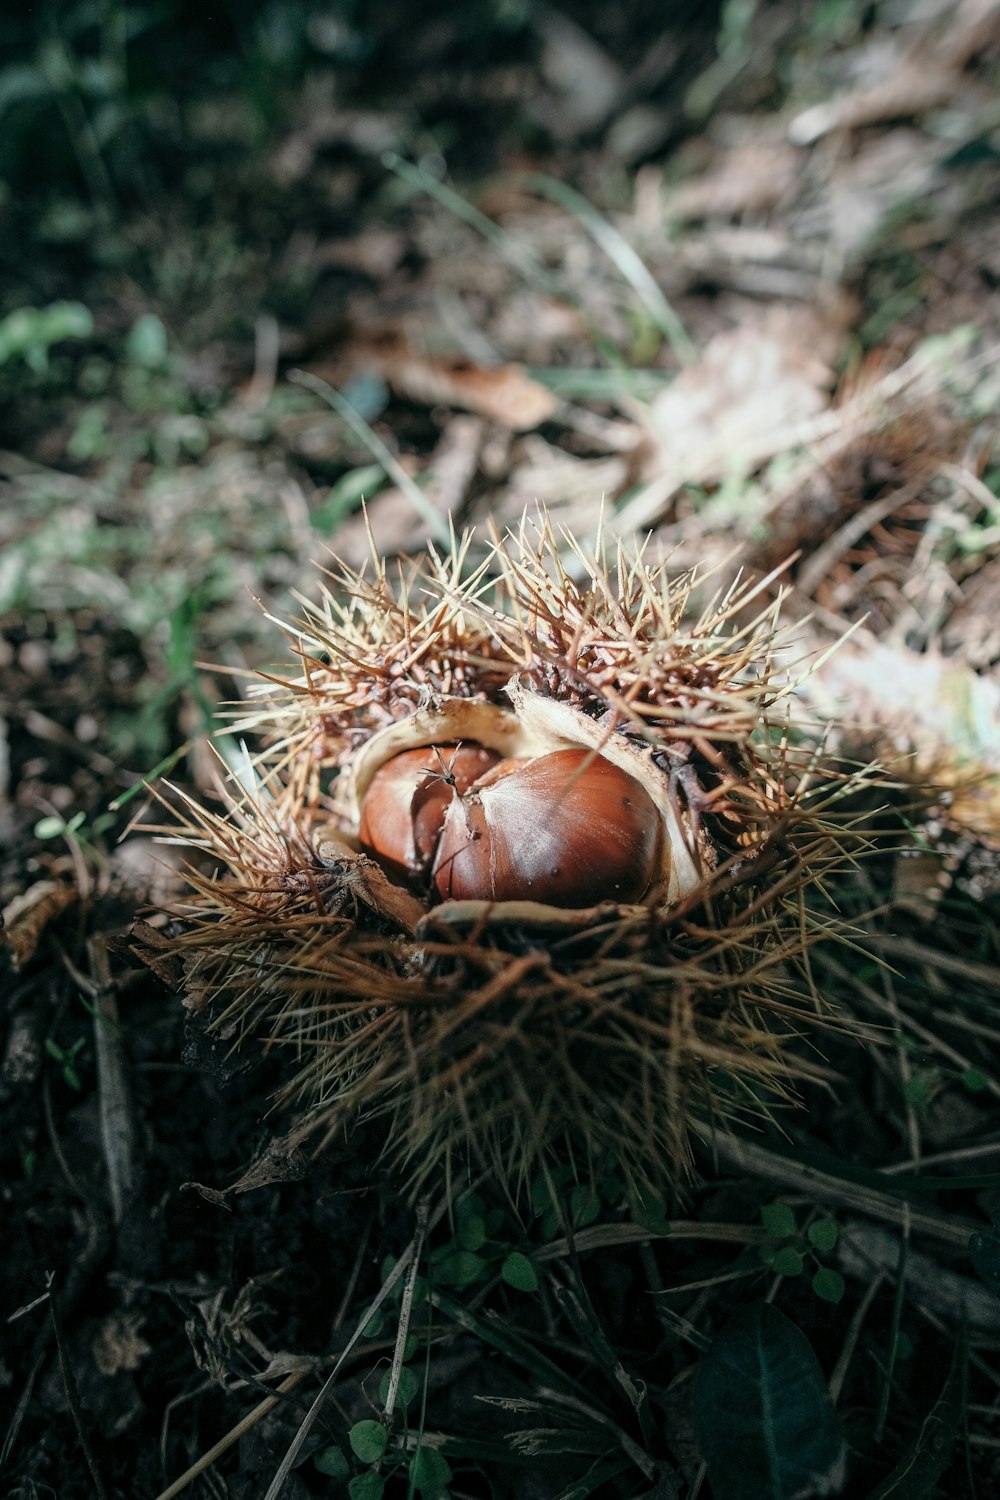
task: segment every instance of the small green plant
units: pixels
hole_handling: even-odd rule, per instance
[[[102,813],[93,818],[88,825],[87,815],[83,810],[79,810],[67,820],[57,813],[47,815],[36,821],[33,832],[36,838],[45,841],[63,838],[74,852],[96,859],[100,858],[99,838],[113,825],[114,819],[112,813]]]
[[[34,374],[43,375],[48,368],[49,352],[52,346],[65,340],[87,338],[93,333],[93,318],[88,308],[77,302],[60,301],[41,309],[30,307],[19,308],[0,321],[0,365],[19,357]]]
[[[828,1254],[835,1248],[839,1235],[839,1226],[832,1218],[815,1218],[799,1229],[794,1211],[788,1204],[778,1201],[761,1208],[761,1219],[769,1239],[759,1250],[761,1260],[779,1276],[796,1277],[802,1274],[810,1261],[814,1267],[811,1283],[814,1292],[821,1300],[836,1304],[842,1300],[846,1289],[844,1279],[837,1270],[822,1263],[819,1256]]]
[[[45,1039],[45,1051],[59,1066],[63,1082],[72,1090],[78,1093],[82,1091],[82,1082],[75,1062],[84,1044],[84,1038],[80,1037],[68,1048],[61,1047],[52,1037]]]
[[[447,1500],[452,1471],[449,1463],[438,1449],[410,1436],[405,1427],[401,1433],[394,1432],[389,1421],[366,1417],[354,1423],[347,1432],[347,1444],[355,1463],[346,1454],[341,1444],[331,1443],[313,1455],[313,1463],[318,1472],[334,1479],[347,1480],[347,1494],[354,1500],[380,1500],[389,1480],[395,1478],[408,1480],[410,1493],[416,1493],[428,1500]],[[404,1365],[396,1393],[397,1408],[407,1408],[419,1392],[421,1381]],[[386,1373],[380,1387],[380,1396],[387,1388],[389,1377]],[[367,1466],[356,1471],[357,1464]]]

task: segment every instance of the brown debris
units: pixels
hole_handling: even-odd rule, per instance
[[[0,937],[9,949],[13,967],[20,970],[33,958],[48,925],[78,901],[77,888],[63,881],[41,880],[16,897],[4,908],[0,921]]]
[[[399,395],[430,406],[441,404],[468,410],[516,431],[527,431],[550,419],[560,407],[558,399],[516,365],[506,364],[489,368],[468,358],[425,354],[401,334],[388,331],[376,338],[353,341],[344,355],[351,365],[379,373]],[[322,375],[324,370],[314,367],[312,373]]]

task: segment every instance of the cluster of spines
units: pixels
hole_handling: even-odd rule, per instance
[[[589,584],[577,584],[545,526],[532,547],[496,548],[464,583],[464,547],[390,589],[385,572],[345,578],[346,605],[329,593],[292,634],[303,674],[265,683],[270,701],[250,718],[268,738],[254,789],[233,797],[223,817],[187,801],[180,838],[227,868],[224,877],[195,874],[181,940],[188,994],[234,1044],[253,1036],[288,1053],[291,1077],[280,1098],[300,1113],[295,1134],[322,1146],[364,1117],[380,1120],[387,1153],[419,1174],[468,1150],[512,1179],[563,1140],[615,1159],[636,1179],[676,1172],[686,1158],[688,1122],[766,1111],[816,1068],[788,1047],[802,1019],[823,1010],[808,978],[808,951],[827,926],[808,912],[804,891],[821,885],[843,854],[846,829],[818,794],[809,798],[768,715],[784,689],[772,684],[773,613],[743,623],[753,591],[737,588],[712,603],[691,627],[680,624],[691,587],[619,552],[613,584],[597,561],[574,555]],[[578,933],[511,933],[501,925],[451,926],[430,912],[416,931],[373,900],[367,861],[332,856],[320,832],[332,805],[316,767],[341,763],[359,739],[430,691],[490,692],[519,671],[538,689],[572,693],[575,675],[584,712],[588,696],[652,739],[686,739],[739,756],[755,834],[707,875],[703,889],[672,911],[608,908]]]

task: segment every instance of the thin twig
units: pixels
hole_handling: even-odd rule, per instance
[[[402,1295],[397,1334],[383,1416],[384,1423],[388,1426],[393,1416],[411,1318],[415,1285],[427,1223],[428,1205],[425,1200],[418,1205],[416,1243],[409,1272]]]
[[[885,1279],[885,1272],[880,1271],[868,1286],[852,1317],[841,1351],[828,1383],[830,1399],[835,1406],[838,1402],[851,1360],[853,1356],[865,1321],[872,1304]]]
[[[414,1258],[425,1234],[425,1225],[421,1225],[378,1292],[361,1316],[352,1335],[310,1406],[263,1499],[277,1500],[284,1484],[346,1360],[374,1314],[388,1298],[392,1290]]]
[[[248,1413],[222,1438],[164,1491],[155,1500],[173,1500],[281,1401],[282,1397],[300,1383],[307,1371],[303,1369],[291,1372],[277,1388],[274,1395],[266,1398]]]

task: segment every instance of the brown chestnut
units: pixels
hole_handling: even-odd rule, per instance
[[[527,900],[562,907],[588,906],[603,900],[632,901],[641,896],[658,873],[663,825],[656,805],[636,778],[593,750],[573,747],[526,760],[503,760],[464,795],[454,797],[447,807],[432,869],[433,884],[442,899]]]
[[[392,880],[410,884],[430,870],[437,850],[447,809],[454,795],[462,795],[500,759],[497,753],[477,744],[447,744],[404,751],[383,764],[375,774],[362,803],[359,833],[361,850],[375,858]]]

